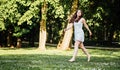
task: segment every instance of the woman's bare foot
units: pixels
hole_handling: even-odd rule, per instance
[[[87,59],[88,63],[90,61],[90,57],[92,56],[88,55],[88,61]]]
[[[70,62],[74,62],[76,60],[72,58],[73,59],[67,60]]]

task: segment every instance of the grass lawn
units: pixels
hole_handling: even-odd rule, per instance
[[[0,48],[0,70],[120,70],[120,50],[116,50],[112,49],[113,50],[97,49],[88,49],[88,50],[92,57],[90,62],[87,62],[87,59],[85,54],[79,49],[78,55],[76,61],[71,63],[67,61],[72,57],[73,49],[72,49],[68,51],[64,51],[58,50],[55,48],[49,48],[45,51],[43,51],[35,50],[38,48],[22,48],[18,49],[14,48],[15,49],[5,48]]]

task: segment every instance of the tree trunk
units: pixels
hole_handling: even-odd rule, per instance
[[[7,46],[11,48],[14,48],[12,35],[12,30],[10,28],[8,31],[7,42]]]
[[[57,46],[57,48],[62,50],[66,50],[70,49],[72,37],[73,31],[73,27],[71,30],[70,28],[67,32],[66,30],[65,34],[63,38],[62,36]],[[70,14],[69,16],[68,14],[68,18],[71,17],[70,15],[73,15],[76,11],[78,8],[78,6],[79,0],[73,0],[73,1]],[[69,24],[69,22],[67,26],[68,28]]]
[[[10,47],[11,43],[9,42],[11,42],[10,38],[10,34],[8,32],[7,41],[7,46]]]
[[[42,16],[42,20],[41,18],[40,26],[39,39],[39,49],[42,50],[46,50],[45,44],[46,42],[46,37],[47,39],[46,35],[47,37],[46,32],[47,34],[46,29],[46,17],[47,9],[46,11],[47,5],[45,0],[44,1],[42,7],[42,12],[41,10]]]
[[[21,45],[22,43],[20,38],[17,38],[17,46],[15,47],[20,48],[21,48]]]

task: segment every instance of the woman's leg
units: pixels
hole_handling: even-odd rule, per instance
[[[76,41],[74,45],[74,50],[72,58],[68,61],[72,62],[76,60],[75,59],[77,55],[78,51],[78,47],[80,43],[79,41]]]
[[[84,46],[83,42],[82,44],[81,42],[80,47],[82,50],[87,56],[88,60],[87,60],[89,63],[90,59],[90,55],[87,50]]]

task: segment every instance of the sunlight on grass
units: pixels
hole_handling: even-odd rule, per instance
[[[92,49],[88,49],[88,50],[92,57],[91,56],[91,61],[89,62],[87,62],[87,58],[85,54],[83,53],[81,49],[79,49],[79,50],[76,61],[72,63],[68,62],[68,60],[72,57],[73,49],[72,49],[68,51],[64,51],[58,50],[55,48],[47,48],[47,50],[45,51],[41,51],[36,48],[19,48],[21,49],[13,48],[14,49],[6,48],[0,48],[0,70],[119,70],[120,68],[120,51],[118,50],[108,50]]]

